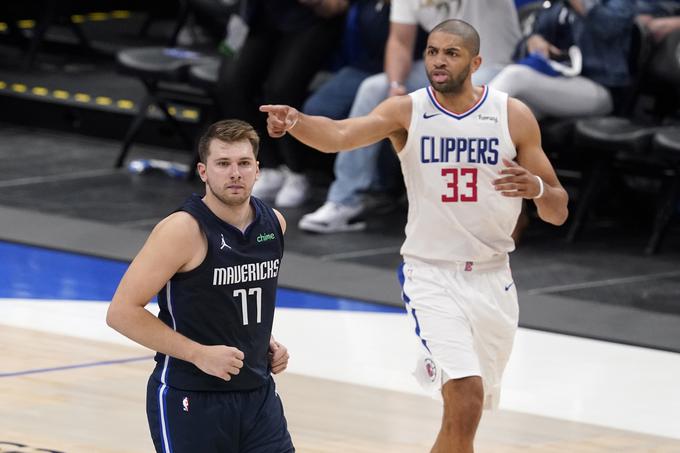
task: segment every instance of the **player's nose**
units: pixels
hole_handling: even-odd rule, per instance
[[[229,168],[229,175],[230,179],[235,180],[239,179],[242,177],[238,163],[233,163]]]

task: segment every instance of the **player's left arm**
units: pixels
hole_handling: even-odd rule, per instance
[[[285,218],[283,216],[278,210],[274,209],[273,210],[280,224],[281,229],[284,234],[285,234],[287,225]]]
[[[282,344],[275,340],[272,334],[270,338],[269,355],[272,372],[274,374],[278,374],[284,371],[287,367],[289,356],[287,348]],[[282,232],[285,234],[287,225],[284,217],[277,209],[273,209],[276,216],[280,224]]]
[[[530,109],[522,102],[513,98],[508,98],[508,119],[510,134],[517,151],[516,162],[503,160],[506,166],[501,172],[501,177],[494,181],[494,186],[503,196],[512,197],[520,197],[533,200],[537,208],[539,216],[542,220],[555,225],[561,225],[566,221],[568,214],[568,195],[560,183],[554,169],[542,148],[540,130],[536,119]]]

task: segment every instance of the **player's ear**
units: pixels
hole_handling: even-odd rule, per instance
[[[477,55],[472,58],[471,63],[471,72],[473,72],[473,73],[477,71],[481,65],[482,61],[482,57],[479,55]]]
[[[200,161],[197,165],[197,169],[199,176],[204,183],[205,183],[207,179],[206,172],[207,168],[205,163],[201,162]]]

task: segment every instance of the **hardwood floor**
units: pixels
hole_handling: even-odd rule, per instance
[[[69,453],[140,453],[153,451],[148,431],[144,408],[146,382],[153,363],[147,350],[0,325],[0,396],[0,451],[35,451],[28,448],[10,448],[6,442]],[[385,452],[404,453],[427,452],[437,432],[441,411],[439,402],[419,396],[286,373],[277,378],[278,391],[283,399],[291,433],[299,452],[328,453],[334,452],[353,453]],[[507,411],[485,414],[479,432],[476,452],[496,453],[543,452],[549,453],[642,452],[670,453],[680,452],[680,441]]]

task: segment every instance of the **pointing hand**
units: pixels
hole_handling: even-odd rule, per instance
[[[293,128],[298,121],[300,113],[295,108],[284,105],[263,105],[258,109],[262,112],[268,113],[267,124],[267,129],[270,136],[274,138],[278,138],[284,135],[289,130]]]

